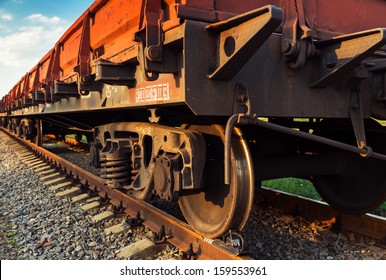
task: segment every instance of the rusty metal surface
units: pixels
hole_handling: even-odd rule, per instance
[[[306,27],[317,28],[325,23],[317,17],[328,19],[341,12],[345,21],[345,9],[328,9],[331,15],[324,15],[324,7],[351,6],[346,10],[364,8],[370,16],[372,10],[382,11],[386,9],[386,5],[374,0],[369,1],[365,4],[343,1],[315,1],[311,0],[273,1],[243,1],[242,5],[231,0],[203,1],[166,1],[164,18],[160,19],[157,14],[158,8],[142,10],[150,5],[151,1],[98,0],[70,27],[55,46],[10,92],[2,102],[5,106],[1,110],[10,114],[19,115],[89,111],[164,105],[169,104],[186,104],[196,115],[209,115],[228,116],[234,114],[235,86],[241,81],[245,84],[251,95],[251,112],[262,116],[279,117],[320,117],[347,118],[350,101],[350,88],[322,83],[325,89],[309,89],[310,83],[317,81],[319,68],[323,67],[322,63],[317,57],[304,61],[308,48],[309,33]],[[300,51],[292,65],[305,65],[298,71],[292,71],[283,60],[283,38],[279,35],[272,35],[266,40],[259,40],[261,47],[254,56],[247,55],[241,59],[245,65],[230,82],[210,81],[207,76],[216,69],[215,50],[217,36],[208,35],[206,29],[207,22],[191,22],[185,19],[206,20],[204,15],[211,14],[216,17],[211,21],[216,21],[260,7],[267,4],[274,4],[286,10],[296,11],[298,19],[292,17],[288,29],[297,31],[297,35],[290,39],[294,50],[299,40]],[[97,62],[101,59],[121,63],[125,62],[131,65],[128,69],[136,73],[124,78],[119,73],[117,78],[111,76],[111,71],[97,81],[90,77],[102,64]],[[366,88],[363,100],[363,116],[367,118],[371,116],[370,104],[376,93],[373,88],[380,87],[381,80],[377,81],[370,80],[371,88]],[[358,24],[350,23],[351,29],[344,31],[351,32],[372,27],[384,21],[372,19]],[[173,37],[167,33],[182,33],[182,37],[177,37],[167,45],[159,37]],[[129,80],[130,89],[125,85],[110,86],[114,78]],[[53,80],[56,80],[55,88],[59,96],[47,97],[52,88]],[[374,105],[377,109],[377,115],[386,118],[386,113]],[[164,29],[157,20],[161,19],[167,28],[165,32],[160,34]],[[142,33],[143,38],[133,41],[134,35]],[[44,99],[57,102],[44,106]],[[162,59],[157,57],[153,51],[166,56]],[[240,58],[232,61],[232,66],[239,64]],[[349,70],[361,61],[354,60]],[[79,98],[79,93],[88,94],[86,98]],[[80,85],[76,85],[77,74],[80,78]],[[25,97],[24,104],[19,100],[21,95]],[[315,10],[315,20],[309,19]],[[35,98],[35,107],[29,103]],[[331,22],[339,27],[344,24]],[[306,42],[307,47],[301,47]]]
[[[386,11],[386,6],[384,1],[380,0],[353,1],[349,0],[342,0],[338,1],[330,0],[306,0],[308,1],[303,1],[307,20],[311,28],[315,30],[315,36],[320,39],[331,37],[331,34],[346,34],[386,26],[386,21],[384,15]]]
[[[300,215],[310,219],[321,220],[330,220],[335,218],[337,223],[343,228],[378,240],[381,240],[386,237],[386,219],[383,217],[375,216],[370,214],[360,215],[351,215],[338,212],[326,204],[326,203],[300,197],[283,192],[265,188],[263,187],[260,191],[256,193],[255,200],[257,202],[267,203],[273,207],[295,212]]]
[[[40,114],[44,107],[44,113],[55,113],[81,111],[90,111],[140,107],[152,105],[159,106],[169,104],[186,104],[196,115],[211,115],[228,116],[233,114],[237,91],[237,85],[241,80],[249,91],[251,113],[255,113],[260,116],[281,117],[316,117],[349,118],[348,110],[350,102],[351,87],[337,87],[336,83],[327,84],[324,88],[311,89],[310,84],[317,80],[318,74],[316,70],[322,67],[319,58],[310,59],[304,67],[295,71],[289,68],[283,61],[281,46],[281,37],[277,35],[272,35],[231,81],[218,81],[208,79],[209,70],[213,62],[212,48],[216,45],[215,38],[209,36],[205,30],[206,23],[187,22],[180,27],[169,31],[165,34],[168,38],[175,36],[173,41],[169,43],[184,41],[184,69],[181,69],[181,76],[170,74],[162,74],[155,83],[141,79],[137,81],[136,88],[129,88],[125,86],[105,86],[101,93],[92,91],[86,98],[67,98],[45,107],[35,106],[14,111],[14,115]],[[380,80],[372,80],[368,88],[364,86],[361,100],[363,108],[363,116],[368,119],[371,115],[371,108],[372,100],[377,92],[371,88],[380,86],[384,82]],[[376,113],[382,117],[386,117],[385,111],[380,110]],[[201,44],[202,48],[197,48],[197,41]]]
[[[358,66],[360,62],[367,58],[377,50],[383,47],[386,43],[385,30],[380,28],[348,35],[335,37],[331,39],[317,42],[316,46],[321,53],[320,60],[322,61],[321,66],[324,65],[324,69],[318,69],[319,74],[316,82],[311,85],[315,88],[324,87],[342,78],[348,71],[352,71]],[[358,68],[357,73],[353,74],[354,78],[364,79],[367,78],[367,73],[360,68]],[[359,86],[354,84],[352,87]]]
[[[335,83],[324,88],[310,89],[311,82],[316,79],[316,69],[321,67],[318,58],[310,59],[301,69],[293,70],[284,63],[281,48],[281,36],[273,34],[232,80],[228,81],[214,81],[207,79],[208,69],[202,65],[207,65],[209,61],[213,61],[212,52],[202,50],[210,50],[211,46],[215,45],[215,41],[204,32],[205,24],[194,22],[186,22],[184,26],[184,51],[190,54],[185,57],[185,88],[189,89],[185,94],[186,102],[197,115],[232,115],[237,92],[237,83],[241,81],[246,87],[249,93],[251,113],[255,113],[260,116],[281,117],[314,117],[349,118],[348,110],[351,88],[342,86],[338,88]],[[370,103],[372,98],[371,94],[363,94],[363,111],[364,117],[370,117]],[[197,48],[197,42],[201,42],[202,48]],[[206,98],[197,98],[198,95]]]
[[[314,31],[315,38],[322,39],[330,37],[332,35],[352,33],[364,30],[386,26],[386,22],[384,15],[386,11],[386,7],[384,1],[380,0],[354,1],[350,0],[302,0],[305,17],[305,21],[310,28]],[[274,5],[283,9],[285,14],[291,9],[296,0],[245,0],[241,2],[230,0],[215,0],[211,1],[203,0],[186,0],[180,2],[176,8],[177,12],[180,17],[211,22],[227,19],[235,15],[243,13],[267,5]],[[169,3],[174,1],[168,0]]]
[[[227,19],[233,16],[270,4],[283,9],[284,13],[290,14],[296,1],[298,13],[304,19],[298,23],[303,31],[306,23],[311,29],[317,30],[316,34],[322,34],[322,30],[328,34],[333,31],[337,34],[350,33],[372,28],[386,26],[386,22],[383,18],[386,8],[383,2],[379,0],[374,0],[363,2],[343,0],[338,1],[326,0],[319,1],[313,0],[300,1],[296,0],[287,1],[279,0],[261,0],[257,1],[247,0],[239,3],[229,0],[191,0],[179,1],[169,0],[164,8],[168,15],[161,19],[168,27],[171,21],[175,27],[178,17],[212,22]],[[58,42],[61,47],[60,66],[63,71],[61,79],[71,78],[75,73],[74,68],[77,63],[77,59],[80,49],[83,57],[81,63],[82,73],[87,72],[86,65],[82,62],[87,56],[93,60],[97,58],[110,58],[136,44],[132,36],[148,22],[152,22],[150,30],[160,29],[159,23],[152,24],[158,20],[157,11],[161,10],[154,9],[150,12],[140,13],[144,3],[148,6],[148,1],[139,0],[127,2],[120,0],[98,0],[71,26]],[[159,31],[150,31],[146,28],[147,36],[153,46],[160,50]],[[38,82],[44,82],[43,78],[49,67],[47,62],[52,55],[51,51],[40,61],[42,74]],[[85,48],[84,41],[93,49],[91,53],[84,52]],[[290,17],[289,22],[295,23],[296,19]],[[89,38],[82,35],[88,33]],[[152,60],[159,60],[159,58],[154,59],[154,55]],[[34,72],[36,67],[29,72]],[[157,20],[152,20],[153,16]]]
[[[115,166],[115,162],[120,165],[119,161],[126,165],[126,170],[129,174],[121,174],[121,170],[115,174],[106,174],[111,182],[109,184],[115,187],[122,187],[128,190],[137,198],[146,199],[152,190],[162,198],[170,201],[181,190],[186,190],[199,189],[203,175],[203,167],[201,163],[205,161],[206,151],[205,141],[202,136],[194,131],[177,129],[157,124],[140,123],[132,122],[120,122],[97,127],[94,141],[101,146],[100,158],[104,160],[105,168]],[[126,164],[131,161],[133,163],[129,166]],[[114,175],[119,175],[115,180]],[[106,140],[106,135],[110,136]]]
[[[254,10],[237,17],[233,17],[232,19],[213,24],[207,26],[206,30],[217,35],[217,51],[216,68],[213,73],[208,76],[212,79],[232,79],[247,62],[253,54],[257,52],[260,47],[274,31],[281,22],[282,18],[282,11],[274,6],[266,6],[262,8]]]
[[[18,141],[22,143],[41,156],[53,164],[59,166],[61,170],[71,173],[74,178],[78,178],[82,184],[86,184],[89,188],[98,192],[100,196],[108,198],[113,205],[123,207],[125,212],[132,217],[136,217],[139,212],[146,226],[154,232],[160,232],[162,227],[164,227],[166,236],[170,236],[167,241],[182,250],[186,251],[193,245],[193,252],[197,253],[197,258],[202,259],[241,260],[243,257],[232,255],[205,241],[203,237],[192,231],[188,225],[147,203],[125,194],[119,191],[111,189],[104,184],[102,179],[80,168],[74,164],[50,152],[23,139],[15,137],[7,131],[2,128],[1,129],[6,133]]]
[[[222,236],[231,230],[242,230],[246,223],[252,206],[255,183],[252,159],[249,149],[240,129],[233,129],[233,140],[231,148],[232,158],[231,165],[232,179],[229,185],[224,184],[222,177],[222,169],[223,161],[222,148],[224,140],[224,129],[220,126],[189,126],[189,129],[202,133],[205,138],[208,151],[206,161],[201,164],[205,166],[204,180],[202,184],[203,186],[202,192],[179,196],[179,202],[180,208],[184,216],[194,230],[207,237],[216,238]]]

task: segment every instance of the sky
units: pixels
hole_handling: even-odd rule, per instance
[[[15,84],[29,71],[36,65],[39,61],[55,44],[76,19],[80,17],[85,10],[95,1],[92,0],[0,0],[0,98],[8,93]]]

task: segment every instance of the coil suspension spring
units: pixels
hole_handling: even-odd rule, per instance
[[[113,188],[119,188],[131,184],[131,160],[132,150],[131,146],[130,141],[124,140],[116,140],[108,139],[105,146],[102,150],[100,156],[101,168],[100,172],[101,174],[101,178],[106,180],[107,185]]]

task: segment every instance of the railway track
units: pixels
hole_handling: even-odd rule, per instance
[[[378,240],[379,246],[386,247],[386,218],[370,214],[360,215],[350,215],[336,211],[327,204],[323,202],[310,199],[263,187],[256,195],[255,202],[256,206],[269,205],[275,208],[282,209],[312,220],[330,221],[335,230],[348,230]],[[85,143],[79,143],[75,140],[71,138],[66,138],[65,143],[69,145],[69,149],[78,152],[88,153],[87,152]]]
[[[92,220],[99,222],[112,217],[122,220],[127,214],[130,218],[128,220],[132,227],[142,223],[153,231],[150,243],[148,238],[137,245],[153,247],[153,249],[147,249],[148,253],[165,247],[166,241],[179,249],[180,258],[215,259],[244,259],[250,257],[238,256],[236,250],[230,250],[223,242],[205,239],[190,230],[188,225],[145,202],[130,197],[118,191],[107,188],[98,177],[55,155],[22,139],[17,140],[29,146],[30,151],[21,148],[17,148],[30,167],[40,173],[47,187],[57,191],[57,196],[70,196],[72,202],[83,201],[89,201],[82,207],[87,208],[96,207],[102,197],[104,202],[109,202],[111,206],[106,207],[104,212],[93,215]],[[325,204],[303,199],[263,188],[256,198],[256,204],[260,207],[265,206],[278,208],[316,220],[324,221],[325,226],[329,228],[333,227],[337,230],[349,230],[376,239],[378,246],[382,246],[386,231],[386,219],[369,215],[355,216],[339,215]],[[128,227],[126,223],[120,223],[120,225],[113,228],[104,229],[108,231],[125,231]],[[134,245],[130,245],[125,249],[132,254]],[[56,173],[51,170],[48,166],[56,166]],[[39,158],[32,154],[32,150],[39,155]],[[97,195],[91,199],[88,194]],[[156,233],[158,240],[153,240]],[[123,253],[120,257],[127,258]],[[63,175],[64,172],[72,175]],[[62,191],[58,189],[67,189]]]
[[[220,243],[216,242],[216,246],[211,244],[211,240],[205,239],[191,230],[189,226],[164,212],[145,202],[124,194],[120,191],[108,188],[100,178],[64,159],[42,148],[22,139],[16,139],[21,143],[29,148],[31,152],[27,151],[21,152],[30,167],[34,167],[36,172],[41,172],[42,178],[46,186],[51,186],[52,191],[69,186],[70,188],[58,194],[61,196],[75,196],[74,199],[78,199],[76,195],[82,192],[82,188],[98,196],[113,206],[115,212],[121,214],[126,214],[131,217],[130,222],[134,225],[144,225],[151,230],[158,234],[156,242],[166,241],[180,249],[183,253],[185,258],[210,259],[243,259]],[[95,222],[101,220],[111,217],[115,214],[111,211],[106,211],[93,218]],[[93,201],[83,207],[87,210],[97,206],[98,202]],[[46,172],[45,170],[48,165],[56,168],[56,173]],[[76,182],[76,186],[71,182]]]

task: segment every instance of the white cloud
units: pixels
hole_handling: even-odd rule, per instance
[[[52,24],[56,25],[59,24],[66,22],[60,18],[56,16],[50,18],[41,14],[33,14],[24,19],[26,19],[31,22],[42,23],[48,24]]]
[[[12,35],[11,33],[0,35],[1,48],[0,49],[0,71],[2,74],[0,82],[0,98],[12,88],[15,83],[17,83],[24,74],[32,69],[39,61],[56,43],[68,27],[65,21],[57,17],[49,18],[45,16],[36,14],[36,15],[30,18],[31,23],[27,26],[23,26],[13,30]]]
[[[4,20],[9,21],[13,19],[12,15],[10,14],[1,14],[1,19]]]
[[[0,19],[4,21],[10,21],[14,18],[13,17],[11,14],[7,13],[2,10],[0,10]]]
[[[38,61],[48,50],[52,48],[64,31],[64,28],[59,27],[46,29],[42,27],[35,27],[26,27],[20,28],[18,32],[2,37],[0,37],[0,41],[2,42],[2,48],[0,48],[0,58],[1,56],[0,65],[19,67],[24,67],[38,62]]]

